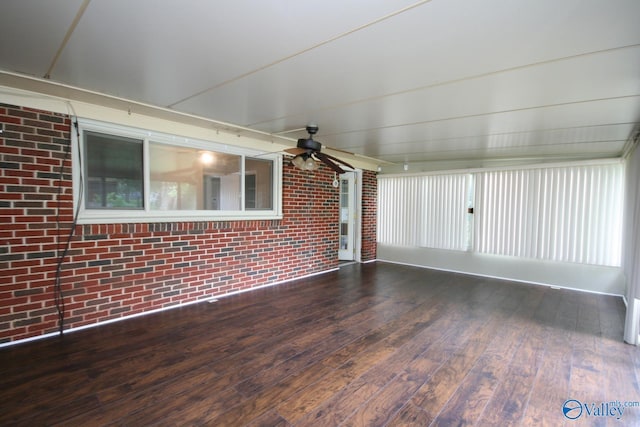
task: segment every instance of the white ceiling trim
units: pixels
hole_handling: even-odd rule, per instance
[[[0,71],[0,94],[3,98],[3,102],[96,120],[103,121],[186,137],[212,141],[260,151],[265,154],[279,153],[289,155],[284,151],[295,146],[296,139],[280,135],[271,134],[257,130],[177,111],[89,91],[37,78]],[[324,147],[323,151],[346,161],[361,169],[374,170],[389,162],[339,150],[335,150],[330,147]]]

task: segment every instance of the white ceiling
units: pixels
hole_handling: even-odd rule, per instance
[[[0,70],[43,78],[68,85],[293,138],[304,136],[304,132],[291,132],[314,120],[321,128],[316,138],[326,146],[400,164],[408,161],[414,169],[433,167],[433,161],[473,166],[495,159],[506,161],[548,161],[619,156],[640,124],[640,0],[349,0],[173,0],[3,0],[0,4]]]

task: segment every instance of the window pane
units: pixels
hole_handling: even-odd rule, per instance
[[[173,146],[150,142],[149,149],[150,181],[150,209],[155,210],[241,210],[240,173],[241,156],[184,147]]]
[[[85,208],[90,209],[143,209],[143,146],[142,141],[134,139],[91,132],[84,132],[87,186],[87,190],[85,194]]]
[[[272,209],[273,201],[272,193],[273,185],[273,161],[269,160],[245,158],[245,209],[250,210],[268,210]]]

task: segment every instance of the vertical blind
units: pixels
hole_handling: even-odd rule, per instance
[[[483,172],[477,175],[474,248],[476,252],[558,261],[603,265],[619,266],[621,261],[623,168],[621,164],[608,164],[571,167]]]
[[[388,178],[380,177],[378,181],[378,211],[377,242],[398,246],[420,246],[417,230],[422,228],[424,223],[422,204],[423,193],[420,177],[411,177],[403,178]]]
[[[409,177],[380,177],[378,185],[379,190],[378,205],[378,242],[400,246],[414,246],[458,250],[468,250],[470,233],[467,209],[469,205],[471,174],[453,174],[448,175],[413,176]]]
[[[481,253],[589,264],[619,266],[621,261],[623,189],[623,165],[619,163],[510,170],[486,171],[469,174],[379,177],[378,218],[378,242],[383,244],[473,251]],[[474,215],[467,214],[467,207],[474,207]]]

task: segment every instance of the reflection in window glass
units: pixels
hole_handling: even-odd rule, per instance
[[[273,185],[273,162],[269,160],[246,158],[245,161],[245,209],[250,210],[268,210],[272,209],[273,201],[272,193]]]
[[[150,190],[150,209],[155,210],[241,210],[240,202],[241,192],[240,184],[241,156],[197,149],[193,148],[173,146],[156,143],[149,143]]]
[[[85,159],[87,183],[87,190],[85,194],[85,205],[87,209],[143,209],[143,145],[141,140],[97,133],[86,131],[84,135],[85,139]]]

